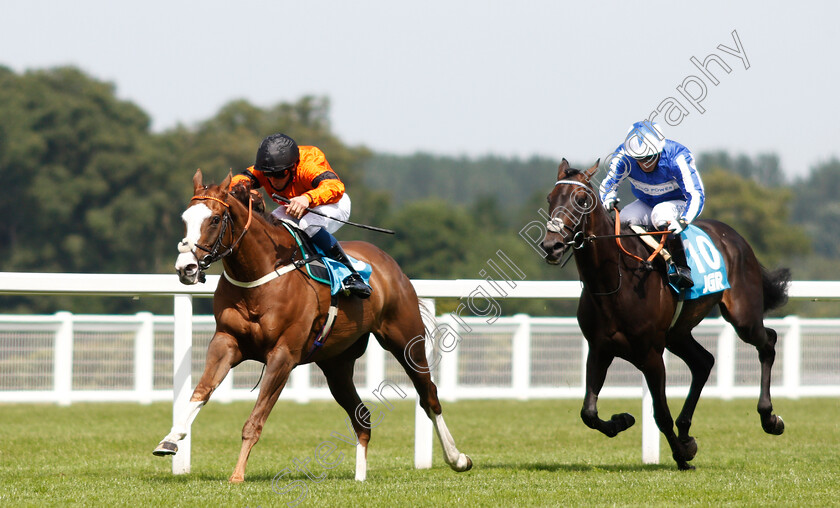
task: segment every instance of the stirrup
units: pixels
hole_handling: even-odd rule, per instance
[[[362,299],[366,299],[370,297],[371,293],[371,288],[366,284],[364,282],[361,276],[357,273],[352,273],[343,280],[342,284],[349,293]]]
[[[693,287],[694,283],[691,277],[690,269],[686,267],[677,265],[672,262],[673,271],[669,270],[668,277],[670,283],[680,289],[689,289]]]

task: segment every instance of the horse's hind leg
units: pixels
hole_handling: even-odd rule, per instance
[[[763,430],[767,433],[777,435],[783,434],[784,428],[784,423],[781,417],[773,414],[773,407],[770,393],[771,373],[775,358],[775,347],[777,340],[777,334],[775,330],[764,327],[762,310],[754,308],[748,301],[739,307],[726,293],[721,308],[723,317],[732,324],[738,335],[743,341],[752,345],[757,349],[761,367],[760,394],[757,407]],[[748,318],[743,318],[742,314],[748,314]]]
[[[212,393],[224,379],[232,367],[242,362],[242,355],[236,341],[231,335],[216,333],[209,344],[206,356],[205,370],[191,397],[188,409],[182,412],[180,421],[174,423],[169,433],[158,445],[152,453],[157,456],[175,455],[178,449],[177,442],[185,437],[190,426],[203,406],[209,399]]]
[[[602,352],[590,342],[590,346],[586,366],[586,384],[584,400],[580,415],[582,420],[588,427],[599,431],[609,437],[613,437],[635,424],[635,419],[628,413],[614,414],[608,422],[599,418],[597,406],[598,396],[603,386],[608,369],[614,359],[613,355]]]
[[[687,398],[679,415],[676,420],[676,424],[678,431],[678,437],[685,449],[689,461],[696,455],[697,448],[696,441],[689,434],[693,416],[703,388],[707,381],[714,364],[714,356],[701,345],[689,334],[674,340],[669,341],[668,350],[684,361],[691,371],[691,382]]]
[[[376,334],[377,338],[385,349],[389,351],[400,363],[411,380],[419,396],[420,405],[432,421],[437,435],[443,449],[445,462],[456,472],[462,472],[471,469],[473,464],[469,456],[460,452],[456,446],[455,441],[445,423],[437,393],[437,389],[431,378],[425,351],[425,334],[423,330],[422,321],[418,326],[404,328],[418,330],[418,334],[409,339],[402,331],[400,326],[388,325],[383,326],[382,335]]]
[[[361,409],[363,405],[353,381],[354,364],[359,355],[354,354],[355,345],[340,356],[316,363],[326,377],[330,391],[336,401],[347,413],[357,438],[355,478],[358,482],[366,480],[367,460],[367,449],[371,435],[370,412]],[[368,340],[360,340],[363,349]]]

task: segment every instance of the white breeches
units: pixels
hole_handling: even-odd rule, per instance
[[[653,226],[660,230],[671,222],[678,220],[686,207],[686,202],[681,200],[666,201],[651,207],[640,200],[636,200],[622,209],[620,213],[621,221],[641,226]]]
[[[299,220],[294,218],[287,214],[285,205],[280,205],[271,213],[274,217],[291,221],[297,223],[310,237],[314,234],[321,228],[325,228],[329,233],[334,234],[339,228],[343,226],[343,223],[312,213],[307,213]],[[344,220],[349,218],[351,210],[351,200],[346,192],[337,203],[321,205],[311,209],[333,218]]]

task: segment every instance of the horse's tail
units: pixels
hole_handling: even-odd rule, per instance
[[[418,299],[419,308],[425,331],[425,336],[427,340],[435,338],[432,336],[437,326],[437,321],[433,304],[433,300],[431,301],[427,299],[419,298]]]
[[[787,268],[780,268],[773,271],[770,271],[763,266],[761,266],[762,283],[763,289],[764,313],[777,308],[786,304],[788,299],[788,290],[791,280],[791,271]]]

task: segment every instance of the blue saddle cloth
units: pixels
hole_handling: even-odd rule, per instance
[[[289,231],[304,254],[304,259],[320,258],[305,264],[307,273],[313,280],[330,285],[332,296],[344,291],[343,280],[351,274],[350,270],[341,263],[328,257],[316,246],[312,243],[307,235],[300,230],[297,226],[286,221],[281,221],[282,225]],[[353,265],[365,283],[369,285],[369,280],[372,273],[372,268],[369,264],[347,255]]]
[[[725,265],[723,257],[708,235],[702,229],[690,224],[680,235],[685,249],[687,262],[691,272],[694,286],[687,290],[682,291],[682,295],[685,300],[695,299],[730,288]],[[670,285],[675,291],[680,292],[675,286]]]
[[[323,257],[322,260],[328,269],[332,296],[340,292],[345,290],[342,281],[353,273],[343,264],[328,257]],[[369,280],[372,273],[372,268],[369,264],[347,255],[353,266],[366,284],[370,284]],[[320,251],[316,245],[316,250]]]

